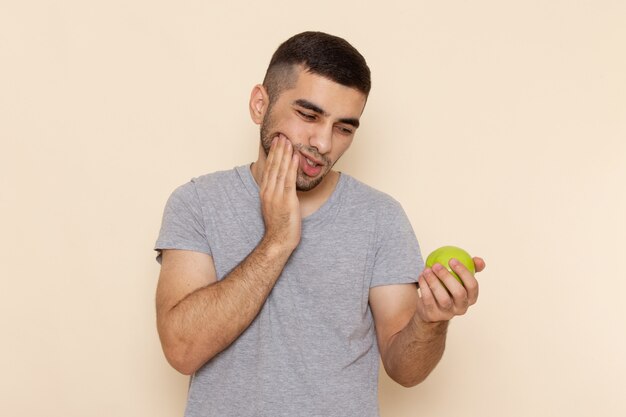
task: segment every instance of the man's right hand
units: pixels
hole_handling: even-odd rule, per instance
[[[298,198],[296,192],[296,180],[299,161],[286,137],[279,135],[272,144],[265,167],[260,189],[263,217],[266,229],[264,237],[257,247],[222,279],[218,281],[212,257],[203,253],[184,250],[164,250],[157,294],[157,325],[165,356],[174,368],[185,374],[192,374],[221,351],[229,347],[252,322],[259,313],[282,271],[289,257],[300,241],[301,231],[301,217]]]
[[[265,225],[264,241],[272,246],[276,245],[290,253],[296,248],[300,241],[301,235],[301,216],[299,202],[296,191],[296,182],[299,159],[290,141],[280,133],[273,141],[267,158],[260,188],[260,193],[262,213]]]

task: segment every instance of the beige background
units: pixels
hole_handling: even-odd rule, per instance
[[[374,85],[357,139],[340,164],[340,169],[396,197],[406,209],[426,254],[442,244],[457,244],[488,260],[488,269],[480,275],[481,297],[469,315],[453,320],[445,357],[426,383],[405,390],[381,375],[381,416],[626,416],[626,312],[625,253],[626,221],[626,3],[622,1],[388,1],[366,5],[363,1],[270,2],[140,1],[32,1],[0,2],[0,245],[2,288],[0,292],[0,414],[8,416],[182,416],[187,379],[169,368],[162,356],[155,328],[153,299],[158,271],[152,250],[166,198],[175,187],[196,175],[253,161],[259,136],[246,111],[250,88],[261,79],[272,52],[287,37],[304,30],[323,30],[345,37],[365,55],[372,70]]]

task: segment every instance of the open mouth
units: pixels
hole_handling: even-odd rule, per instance
[[[314,177],[320,174],[322,170],[322,165],[315,160],[311,159],[304,155],[305,154],[300,153],[300,159],[301,157],[300,166],[302,171],[306,176]]]
[[[318,166],[320,164],[317,164],[317,163],[313,161],[308,158],[304,157],[305,161],[309,166],[314,167]]]

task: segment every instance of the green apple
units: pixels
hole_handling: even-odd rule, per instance
[[[472,257],[464,250],[458,247],[452,246],[443,246],[432,252],[426,259],[426,266],[431,268],[435,263],[439,263],[445,267],[461,284],[463,283],[459,276],[455,273],[449,265],[450,259],[455,258],[465,266],[470,272],[475,273],[475,266]]]

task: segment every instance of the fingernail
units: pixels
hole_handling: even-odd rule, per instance
[[[441,271],[443,268],[443,266],[441,264],[437,263],[436,262],[433,266],[433,270],[437,271]]]
[[[449,265],[453,266],[457,266],[459,263],[459,261],[457,259],[453,258],[451,260],[450,258]]]

